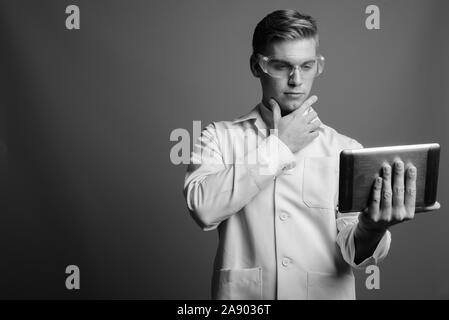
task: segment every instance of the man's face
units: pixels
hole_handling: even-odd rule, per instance
[[[299,70],[294,70],[289,77],[283,78],[275,78],[267,74],[261,70],[260,66],[256,66],[258,71],[255,71],[253,65],[253,71],[254,75],[260,78],[263,94],[262,102],[269,108],[268,100],[273,97],[278,103],[281,109],[282,117],[299,108],[309,95],[313,84],[314,78],[305,79],[301,77]],[[280,41],[270,44],[266,49],[265,55],[279,57],[294,56],[293,61],[299,61],[316,57],[316,44],[315,39],[299,39],[295,40]]]

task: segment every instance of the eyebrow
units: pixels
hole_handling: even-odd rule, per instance
[[[312,62],[315,62],[315,59],[311,59],[310,57],[310,59],[303,62],[301,63],[304,64]]]
[[[280,58],[274,58],[271,60],[278,62],[284,62],[290,64],[295,64],[290,61]],[[306,60],[305,58],[303,62],[302,60],[300,64],[304,64],[312,62],[316,62],[315,61],[316,58],[306,58]]]

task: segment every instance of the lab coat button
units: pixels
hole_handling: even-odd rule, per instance
[[[280,219],[283,221],[287,220],[289,218],[289,214],[286,212],[282,212],[280,215]]]
[[[291,263],[291,260],[288,258],[283,258],[282,260],[282,264],[285,268],[286,267]]]

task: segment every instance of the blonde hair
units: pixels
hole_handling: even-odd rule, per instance
[[[316,22],[311,16],[302,14],[295,10],[277,10],[264,17],[257,25],[254,31],[252,43],[253,51],[253,55],[259,53],[264,54],[265,49],[270,43],[283,40],[307,39],[314,38],[318,47],[318,30]]]

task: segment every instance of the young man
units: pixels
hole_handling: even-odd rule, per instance
[[[371,264],[376,264],[386,256],[391,242],[389,226],[414,218],[416,168],[397,161],[393,168],[385,164],[382,177],[373,182],[372,200],[363,213],[343,214],[336,211],[338,186],[338,154],[344,149],[363,148],[358,142],[338,133],[321,122],[312,107],[317,100],[316,96],[309,96],[315,77],[323,70],[324,60],[318,53],[318,36],[316,23],[312,17],[290,10],[280,10],[267,15],[256,27],[253,38],[253,53],[250,59],[251,72],[260,80],[263,94],[261,103],[244,116],[230,121],[213,122],[204,129],[194,149],[185,179],[184,192],[190,214],[204,230],[219,229],[219,243],[214,265],[212,284],[212,299],[355,299],[355,284],[351,267],[363,268]]]

